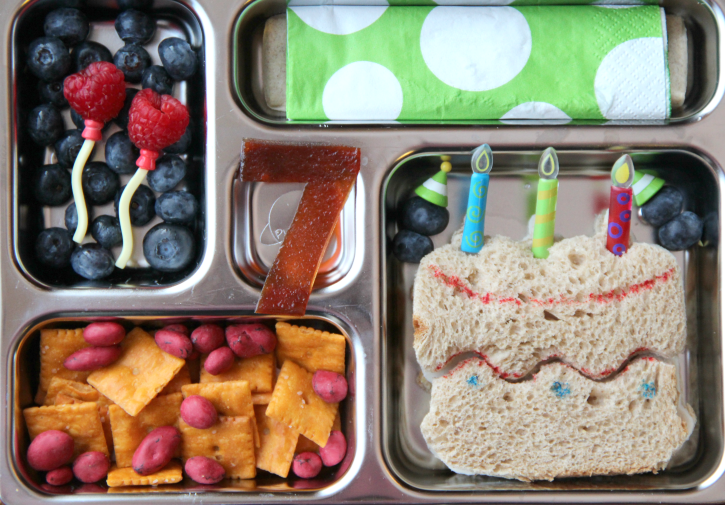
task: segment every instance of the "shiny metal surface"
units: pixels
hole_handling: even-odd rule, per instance
[[[268,184],[262,183],[245,183],[236,179],[233,183],[233,259],[243,279],[252,285],[261,288],[278,252],[295,215],[305,184],[287,183]],[[357,193],[354,188],[342,211],[314,284],[314,289],[330,287],[336,289],[334,285],[348,273],[354,261],[356,246],[356,227],[364,226],[363,214],[356,212]]]
[[[698,266],[697,275],[686,276],[695,282],[697,334],[697,409],[703,420],[695,468],[684,468],[679,479],[663,474],[672,485],[654,484],[635,479],[635,491],[624,490],[625,484],[589,480],[524,488],[513,482],[510,490],[488,488],[470,492],[451,479],[449,492],[430,491],[423,488],[417,467],[393,458],[405,453],[390,444],[391,428],[387,415],[398,405],[400,393],[391,394],[405,369],[399,351],[405,335],[392,322],[402,320],[390,315],[390,299],[386,299],[390,270],[383,228],[389,223],[383,200],[389,193],[389,175],[401,161],[415,154],[448,152],[465,153],[486,141],[496,152],[533,153],[551,145],[561,152],[588,152],[595,172],[622,152],[684,151],[703,161],[689,166],[662,169],[687,175],[692,168],[696,183],[709,189],[702,204],[723,215],[725,206],[720,195],[725,183],[725,141],[725,107],[720,103],[724,84],[718,76],[724,61],[722,1],[696,3],[690,0],[666,2],[674,12],[688,12],[694,25],[701,16],[711,16],[714,22],[697,24],[708,42],[703,55],[707,90],[695,116],[668,126],[505,126],[427,127],[407,126],[273,125],[259,121],[240,102],[236,92],[232,59],[236,21],[244,9],[261,9],[261,3],[238,0],[181,0],[196,16],[203,32],[205,49],[206,160],[204,165],[206,214],[205,250],[197,269],[180,283],[153,288],[64,290],[33,283],[16,264],[11,230],[14,222],[13,189],[19,166],[14,142],[17,135],[14,108],[19,92],[13,77],[13,31],[16,21],[33,2],[6,0],[0,3],[0,20],[5,62],[0,69],[0,126],[0,152],[6,168],[0,177],[0,296],[2,300],[0,347],[3,363],[0,387],[7,401],[0,403],[0,427],[3,449],[0,459],[0,495],[4,503],[33,505],[46,502],[101,503],[158,503],[195,502],[212,503],[287,503],[292,500],[315,502],[409,503],[554,502],[563,503],[604,502],[717,503],[725,497],[725,463],[722,456],[723,423],[722,322],[722,248],[698,249],[689,265]],[[330,318],[351,331],[351,347],[356,357],[355,384],[356,457],[342,480],[330,488],[305,493],[248,491],[231,493],[127,495],[82,495],[49,497],[26,486],[11,453],[15,410],[10,399],[15,391],[14,364],[22,337],[39,322],[52,318],[116,315],[167,316],[210,314],[250,314],[256,304],[259,288],[241,279],[233,258],[233,181],[238,167],[240,143],[245,136],[270,140],[342,143],[362,147],[363,165],[356,189],[356,247],[352,267],[334,287],[313,292],[308,313]],[[432,476],[424,486],[436,486],[442,479]]]

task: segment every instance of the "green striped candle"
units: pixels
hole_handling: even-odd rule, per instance
[[[558,186],[558,179],[559,165],[555,149],[550,147],[545,150],[540,159],[538,169],[540,179],[538,185],[535,220],[532,248],[534,258],[544,259],[549,257],[549,247],[553,246]]]

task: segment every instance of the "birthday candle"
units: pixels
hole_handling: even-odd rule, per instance
[[[607,232],[607,250],[620,257],[627,251],[629,243],[633,191],[631,187],[634,177],[634,169],[631,157],[623,154],[614,165],[611,172],[612,184],[610,195],[609,218]]]
[[[470,253],[477,253],[483,248],[483,243],[486,205],[489,182],[489,173],[492,167],[492,153],[490,148],[487,144],[483,144],[473,151],[471,162],[473,173],[470,184],[467,209],[461,246],[462,251]]]
[[[544,259],[549,257],[549,247],[553,246],[558,186],[559,164],[555,149],[550,147],[545,150],[540,159],[538,167],[539,177],[532,251],[535,258]]]

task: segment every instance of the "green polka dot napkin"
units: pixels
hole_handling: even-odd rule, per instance
[[[287,96],[287,117],[292,120],[417,121],[545,120],[562,124],[576,120],[663,120],[671,114],[664,13],[657,5],[629,7],[575,6],[424,7],[419,6],[292,6],[288,7]]]

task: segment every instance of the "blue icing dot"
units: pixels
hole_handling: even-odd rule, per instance
[[[653,381],[648,383],[643,381],[639,388],[643,397],[647,399],[653,399],[656,395],[657,389]]]
[[[558,398],[562,399],[570,395],[571,391],[568,383],[562,383],[556,380],[552,385],[550,389]]]
[[[472,376],[468,378],[466,382],[471,386],[475,387],[478,386],[478,376],[476,375],[472,375]]]

